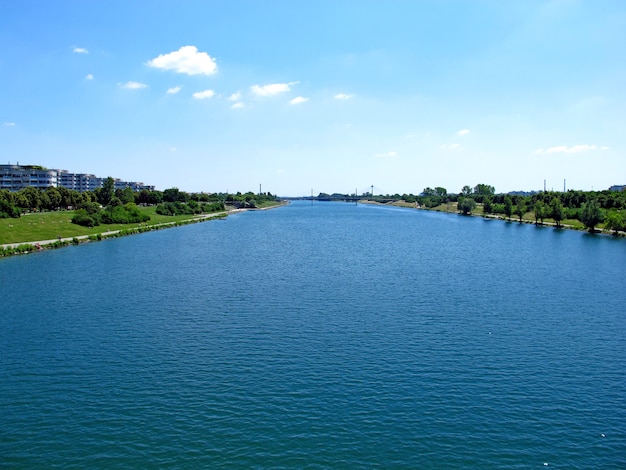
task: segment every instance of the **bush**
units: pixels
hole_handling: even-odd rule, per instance
[[[5,200],[0,200],[0,218],[19,218],[21,214],[19,208]]]
[[[109,206],[100,213],[102,223],[109,224],[123,224],[140,223],[148,221],[151,218],[146,214],[141,213],[135,203],[130,203],[130,202],[123,205],[113,206]]]
[[[98,214],[94,214],[92,215],[88,214],[87,210],[83,209],[79,209],[75,211],[74,215],[71,220],[72,223],[83,226],[90,227],[99,226],[100,222]]]

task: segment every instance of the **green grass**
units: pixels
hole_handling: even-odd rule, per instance
[[[61,211],[59,212],[47,212],[24,215],[18,219],[0,219],[0,244],[21,243],[56,239],[59,235],[63,238],[67,238],[85,235],[94,235],[105,232],[138,227],[142,224],[120,224],[102,225],[90,228],[72,224],[71,219],[74,213],[73,211]],[[144,225],[154,225],[162,223],[175,222],[192,219],[196,216],[189,215],[167,216],[156,214],[155,207],[140,207],[141,211],[148,214],[152,218]]]

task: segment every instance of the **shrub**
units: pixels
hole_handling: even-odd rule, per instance
[[[98,226],[100,222],[98,214],[90,215],[86,209],[79,209],[75,211],[74,215],[71,220],[72,223],[83,226],[91,227]]]

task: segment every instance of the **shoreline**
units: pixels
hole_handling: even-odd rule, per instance
[[[96,234],[81,235],[70,237],[60,237],[53,239],[0,244],[0,258],[58,248],[85,243],[99,241],[158,230],[203,222],[215,219],[222,219],[228,217],[228,215],[241,212],[272,209],[284,206],[289,202],[281,202],[267,207],[253,208],[234,208],[223,211],[213,213],[201,214],[188,219],[170,222],[164,222],[156,224],[141,224],[137,227],[107,231]]]
[[[528,224],[538,227],[542,227],[576,231],[595,235],[610,236],[616,238],[626,238],[626,232],[622,231],[615,232],[611,230],[608,231],[603,229],[595,228],[593,232],[583,228],[579,228],[568,224],[560,224],[558,227],[555,222],[535,222],[534,220],[526,219],[519,220],[509,219],[504,216],[497,214],[482,214],[470,213],[465,216],[480,217],[486,220],[497,220],[509,223]],[[442,210],[438,210],[433,208],[417,207],[413,204],[409,203],[399,203],[393,202],[385,204],[374,201],[364,200],[359,200],[357,203],[377,205],[386,205],[396,207],[435,212],[444,214],[459,215],[463,215],[457,210],[452,211]]]

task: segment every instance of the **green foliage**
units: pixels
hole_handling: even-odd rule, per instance
[[[539,220],[543,224],[544,219],[547,215],[547,208],[544,202],[542,201],[536,201],[533,208],[535,217],[535,224],[536,222],[537,224]]]
[[[109,206],[100,212],[100,218],[102,223],[107,224],[125,224],[140,223],[148,221],[151,218],[146,214],[141,212],[135,203],[125,203],[127,204],[114,206],[113,205]]]
[[[521,224],[523,216],[526,212],[526,205],[525,201],[521,198],[520,198],[517,203],[515,209],[515,214],[519,217],[519,221]]]
[[[90,214],[84,209],[79,209],[74,212],[74,216],[72,217],[71,222],[75,224],[88,227],[92,227],[100,225],[100,218],[98,214]]]
[[[18,207],[14,204],[14,200],[11,193],[7,190],[0,190],[0,218],[20,218],[20,211]]]
[[[626,231],[626,217],[623,212],[615,211],[609,211],[606,216],[604,221],[604,225],[605,229],[609,230],[613,230],[615,235],[617,235],[619,231]]]
[[[472,193],[472,188],[468,185],[464,185],[460,194],[466,197],[470,196]]]
[[[483,213],[486,214],[490,214],[494,212],[494,208],[492,200],[490,196],[484,196],[483,199]]]
[[[55,210],[61,206],[62,198],[61,192],[57,188],[53,187],[48,187],[45,191],[49,205],[48,205],[47,209],[51,210]]]
[[[115,192],[115,196],[120,200],[122,204],[131,203],[135,203],[135,193],[132,188],[128,187],[127,187],[123,189],[116,189]]]
[[[140,211],[136,204],[132,203],[127,203],[123,205],[114,205],[116,198],[118,202],[120,200],[113,196],[112,204],[101,211],[96,203],[86,204],[84,208],[76,210],[71,220],[72,223],[88,227],[93,227],[101,224],[123,224],[142,223],[150,220],[150,216]]]
[[[420,196],[419,201],[423,207],[431,208],[436,207],[446,202],[447,198],[447,190],[442,187],[436,187],[433,189],[428,187],[423,190]],[[414,197],[407,199],[406,197],[403,197],[404,200],[408,202],[415,202],[416,198]],[[412,201],[408,199],[410,199],[414,199]]]
[[[559,198],[555,197],[551,202],[550,207],[550,215],[555,222],[558,229],[561,225],[561,222],[565,217],[563,206]]]
[[[188,214],[189,215],[216,212],[225,210],[224,202],[206,203],[199,204],[197,201],[191,200],[187,203],[179,202],[167,202],[160,204],[156,207],[156,212],[161,215],[171,216]]]
[[[112,177],[107,177],[103,183],[103,186],[97,194],[98,198],[98,202],[104,206],[109,205],[112,199],[115,195],[115,185],[114,181]]]
[[[504,205],[503,209],[504,213],[509,220],[510,220],[511,216],[513,213],[513,205],[511,197],[507,195],[504,199]]]
[[[176,187],[167,189],[163,193],[163,202],[181,202],[183,203],[189,201],[189,196],[186,192],[182,192]]]
[[[582,205],[580,213],[580,219],[587,228],[593,233],[595,226],[602,222],[604,218],[604,215],[597,200],[596,199],[592,199]]]
[[[484,204],[486,199],[488,198],[490,199],[495,193],[495,188],[492,186],[484,184],[479,184],[474,187],[473,192],[473,198],[478,202]]]
[[[471,214],[472,212],[476,207],[476,202],[473,198],[467,197],[465,197],[458,202],[458,207],[461,212],[465,215]]]

